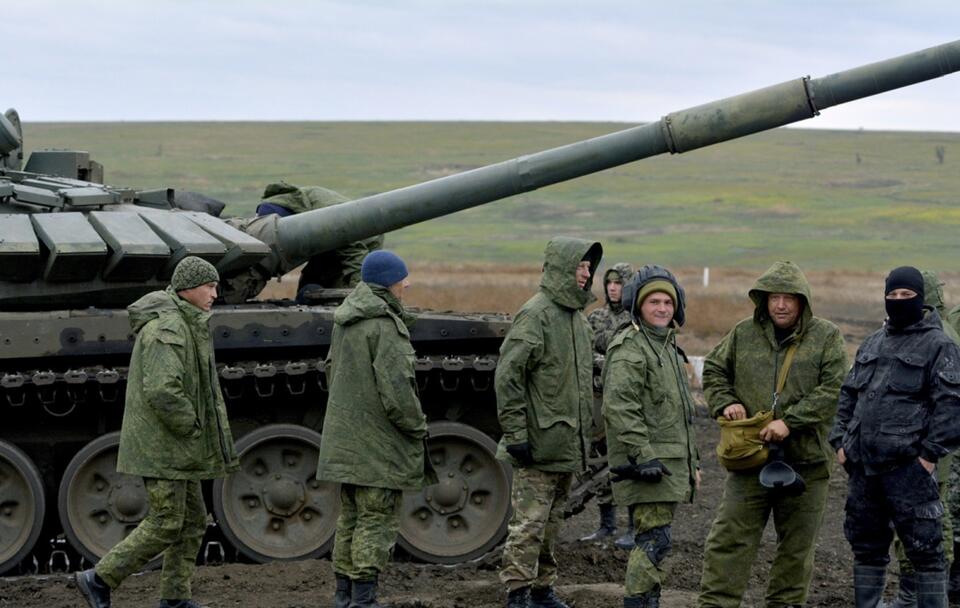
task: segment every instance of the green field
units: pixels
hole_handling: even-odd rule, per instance
[[[681,155],[649,159],[395,232],[388,237],[388,247],[419,261],[480,261],[533,264],[539,260],[545,240],[556,233],[602,240],[609,260],[651,261],[673,266],[735,266],[761,269],[776,259],[791,259],[808,268],[884,270],[904,262],[935,270],[956,270],[960,226],[960,133],[869,132],[780,129]],[[162,187],[199,191],[229,203],[229,214],[251,214],[266,182],[282,179],[301,185],[322,185],[357,198],[622,129],[630,125],[606,123],[286,123],[29,123],[24,126],[27,151],[49,147],[87,150],[104,165],[107,183],[144,189]],[[945,162],[938,163],[935,147],[944,146]]]

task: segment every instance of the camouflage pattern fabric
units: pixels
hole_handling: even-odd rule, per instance
[[[131,533],[111,549],[96,565],[96,572],[112,589],[116,589],[128,576],[141,570],[149,562],[162,553],[163,557],[160,591],[160,597],[167,599],[187,599],[192,597],[191,583],[197,557],[207,525],[207,514],[202,495],[201,484],[197,481],[143,478],[148,496],[149,508],[147,515]]]
[[[947,509],[947,505],[945,501],[948,490],[948,482],[939,482],[938,485],[940,498],[944,503],[944,514],[941,519],[942,529],[942,543],[944,558],[948,565],[952,563],[954,559],[954,551],[953,540],[955,534],[952,515]],[[915,573],[916,571],[912,564],[907,557],[903,544],[898,535],[894,538],[894,552],[898,562],[901,575]],[[940,468],[939,461],[936,467]],[[951,464],[956,460],[951,459]]]
[[[179,297],[171,286],[163,291],[151,292],[128,307],[130,322],[136,337],[130,364],[116,470],[122,473],[154,478],[196,480],[221,477],[239,468],[237,457],[216,370],[208,324],[211,315]]]
[[[298,287],[298,291],[308,284],[317,284],[327,288],[353,288],[361,281],[360,270],[363,258],[372,251],[382,248],[384,240],[383,234],[351,243],[333,251],[320,254],[311,258],[302,271]],[[277,204],[298,213],[340,204],[349,201],[348,198],[332,190],[316,186],[300,187],[282,182],[268,184],[265,189],[262,202]]]
[[[677,502],[651,502],[634,504],[633,512],[634,524],[638,543],[631,551],[626,569],[625,582],[625,597],[638,596],[662,588],[664,571],[660,564],[669,551],[669,545],[664,547],[649,547],[649,543],[659,538],[655,536],[645,542],[644,537],[651,531],[672,525]],[[651,554],[655,555],[656,563],[651,559]]]
[[[341,509],[338,517],[332,559],[334,571],[353,580],[372,580],[383,571],[390,559],[399,529],[402,492],[393,489],[342,484],[340,489]]]
[[[548,243],[545,254],[544,270],[539,291],[520,308],[500,349],[500,357],[495,374],[498,415],[503,434],[498,447],[497,458],[518,465],[506,450],[506,445],[530,443],[536,469],[555,472],[578,472],[584,469],[592,417],[592,331],[581,309],[594,299],[590,289],[592,275],[584,288],[578,287],[575,274],[578,264],[586,257],[590,258],[592,271],[599,262],[603,252],[599,243],[565,237],[556,237]]]
[[[569,473],[547,472],[529,468],[515,468],[513,473],[512,504],[513,512],[508,529],[508,537],[504,547],[500,579],[510,591],[526,586],[540,587],[552,587],[557,577],[556,542],[563,519],[564,506],[569,494],[573,476]]]
[[[625,480],[612,485],[616,505],[691,501],[699,460],[693,430],[694,406],[683,361],[676,347],[674,329],[653,327],[641,321],[639,328],[631,325],[616,336],[609,346],[604,377],[604,402],[603,409],[606,426],[609,460],[611,467],[627,464],[630,456],[639,464],[657,459],[672,472],[658,483],[650,483],[637,480]]]
[[[429,482],[425,473],[425,439],[427,435],[427,421],[418,399],[414,367],[414,354],[408,327],[414,320],[387,288],[361,282],[334,312],[334,326],[328,358],[327,376],[330,386],[323,426],[317,473],[318,479],[364,486],[402,490],[419,490]]]
[[[775,495],[760,485],[757,472],[728,472],[719,510],[706,540],[700,593],[697,602],[698,607],[736,608],[740,606],[758,550],[766,523],[772,512],[779,540],[767,587],[765,605],[771,607],[804,606],[813,570],[815,546],[827,499],[829,480],[829,471],[826,463],[811,465],[798,465],[794,467],[806,482],[806,491],[798,497]]]
[[[198,257],[192,256],[187,256],[178,263],[173,273],[170,284],[174,291],[178,291],[187,290],[208,283],[219,281],[219,275],[215,267],[208,262]]]

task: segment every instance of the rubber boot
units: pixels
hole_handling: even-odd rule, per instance
[[[508,593],[506,607],[509,608],[530,608],[530,587],[523,587]]]
[[[649,592],[649,596],[647,601],[646,608],[660,608],[661,589],[658,587],[654,590]]]
[[[376,594],[378,582],[376,578],[369,580],[358,580],[352,581],[351,602],[348,608],[385,608],[376,601]]]
[[[916,606],[919,608],[946,608],[947,604],[947,589],[946,572],[942,571],[924,572],[918,572],[916,575]]]
[[[91,608],[110,608],[111,604],[111,592],[110,587],[97,576],[94,569],[74,573],[74,581],[78,590]]]
[[[950,567],[948,585],[948,598],[951,603],[960,603],[960,543],[954,543],[954,554],[955,558]]]
[[[334,599],[334,608],[349,608],[351,601],[351,580],[345,575],[339,574],[335,574],[336,589]]]
[[[648,598],[648,594],[643,594],[636,596],[624,597],[624,601],[623,604],[624,608],[648,608],[647,600]]]
[[[916,586],[917,588],[916,574],[912,573],[910,574],[901,574],[899,582],[898,593],[897,597],[889,602],[881,602],[880,608],[917,608]]]
[[[614,545],[618,548],[626,550],[632,550],[635,546],[636,542],[635,540],[634,515],[634,507],[631,505],[628,509],[628,525],[624,533],[614,541]]]
[[[598,529],[592,533],[579,539],[580,542],[599,542],[615,534],[616,530],[616,509],[614,505],[610,504],[603,504],[599,506],[600,518],[600,524]]]
[[[569,608],[569,606],[557,597],[552,587],[546,587],[542,588],[532,588],[529,603],[530,608]]]
[[[162,599],[159,604],[159,608],[209,608],[191,599],[186,599],[182,600],[178,599]]]
[[[854,594],[855,608],[878,608],[884,588],[885,566],[878,566],[860,565],[854,564]]]

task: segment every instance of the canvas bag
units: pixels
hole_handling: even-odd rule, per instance
[[[755,468],[766,463],[769,453],[768,449],[760,438],[759,433],[773,418],[774,414],[773,410],[764,410],[751,417],[741,420],[729,420],[722,415],[716,419],[722,432],[716,450],[718,460],[729,471],[737,471]],[[783,364],[778,375],[774,403],[778,397],[784,386],[798,343],[795,342],[788,347]]]

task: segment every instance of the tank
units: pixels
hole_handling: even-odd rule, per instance
[[[63,571],[94,562],[143,518],[147,505],[141,479],[116,474],[115,465],[128,362],[133,343],[125,307],[144,293],[165,287],[177,261],[194,254],[218,266],[224,292],[211,321],[221,382],[241,458],[242,471],[204,488],[215,516],[201,552],[202,561],[299,559],[323,555],[331,549],[338,504],[338,487],[314,479],[327,388],[323,360],[330,340],[333,310],[345,292],[321,289],[298,301],[255,301],[265,282],[319,256],[371,236],[651,156],[680,153],[814,117],[825,108],[960,71],[960,40],[944,45],[819,78],[805,77],[669,114],[659,121],[454,175],[288,217],[220,218],[221,205],[198,194],[106,186],[104,168],[82,151],[35,151],[24,164],[20,117],[11,109],[0,120],[0,395],[0,572]],[[420,312],[412,333],[421,399],[431,425],[429,455],[442,480],[437,486],[405,494],[399,544],[417,559],[452,564],[484,556],[503,539],[508,518],[511,471],[493,458],[499,433],[493,385],[498,349],[511,321],[505,315]],[[604,467],[592,465],[573,493],[570,512],[583,507]]]

